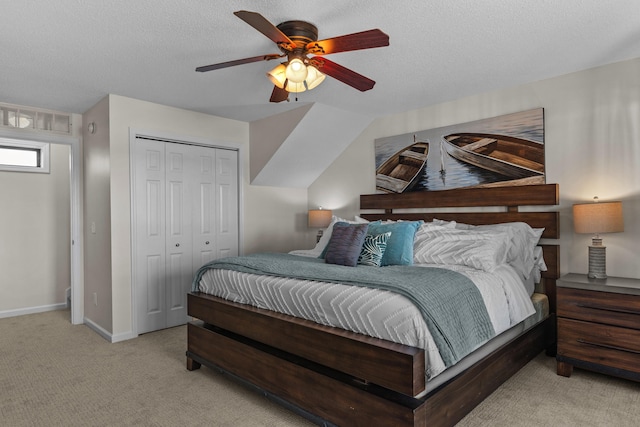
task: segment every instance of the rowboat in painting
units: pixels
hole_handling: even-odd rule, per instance
[[[402,193],[413,188],[418,181],[420,176],[426,167],[429,149],[429,142],[417,142],[414,135],[414,143],[400,150],[394,154],[377,168],[376,175],[376,186],[378,190],[390,193]]]
[[[519,179],[535,177],[544,177],[544,144],[533,141],[504,135],[476,133],[457,133],[443,136],[447,153],[454,158],[461,161],[499,174],[514,179]]]

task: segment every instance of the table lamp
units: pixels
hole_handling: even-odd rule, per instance
[[[317,236],[317,243],[321,238],[323,233],[322,229],[327,227],[331,223],[332,215],[332,211],[324,209],[320,206],[319,209],[308,210],[308,228],[319,228]]]
[[[602,239],[599,233],[623,232],[624,228],[622,208],[622,203],[618,201],[614,202],[599,202],[596,196],[593,203],[577,204],[573,205],[574,231],[577,233],[586,233],[593,234],[592,243],[589,247],[588,251],[589,257],[589,278],[606,279],[606,247],[602,245]]]

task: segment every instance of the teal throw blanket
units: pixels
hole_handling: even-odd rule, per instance
[[[199,269],[192,284],[192,290],[199,291],[198,284],[203,273],[209,269],[228,269],[251,274],[276,276],[368,287],[391,291],[407,297],[418,307],[432,335],[446,366],[450,366],[495,335],[494,330],[481,295],[470,279],[460,273],[445,269],[425,267],[401,266],[372,267],[368,266],[349,267],[324,263],[324,259],[274,253],[264,253],[238,257],[230,257],[212,261]]]

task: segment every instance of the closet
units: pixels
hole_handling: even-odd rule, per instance
[[[238,152],[231,149],[215,148],[163,141],[137,136],[132,143],[131,155],[132,169],[132,237],[134,307],[137,334],[179,325],[187,322],[186,294],[190,291],[194,274],[200,266],[216,258],[238,255],[239,239],[238,224]]]

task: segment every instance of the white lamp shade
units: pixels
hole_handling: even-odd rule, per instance
[[[304,82],[299,83],[295,83],[287,80],[287,84],[285,89],[289,92],[296,93],[298,93],[306,91],[306,87],[304,83]]]
[[[308,228],[325,228],[331,223],[332,215],[332,211],[325,209],[316,209],[308,211]]]
[[[293,58],[286,67],[285,75],[288,81],[295,83],[302,83],[306,79],[308,71],[306,66],[303,61],[298,58]]]
[[[286,67],[284,64],[280,64],[266,74],[270,81],[276,86],[281,89],[284,88],[285,81],[287,80],[286,75]]]
[[[574,231],[577,233],[585,233],[592,234],[620,232],[624,231],[624,226],[622,208],[622,202],[598,202],[594,203],[578,204],[573,205]]]
[[[288,78],[287,74],[289,67],[284,64],[280,64],[270,71],[265,74],[274,85],[281,89],[283,88],[289,92],[297,93],[312,89],[318,86],[325,79],[325,75],[312,66],[305,66],[298,58],[291,61],[298,61],[305,69],[306,73],[306,77],[299,82],[293,80]]]
[[[308,73],[305,82],[306,80],[307,89],[310,90],[318,86],[325,79],[325,75],[319,71],[313,66],[308,66],[307,69]]]

